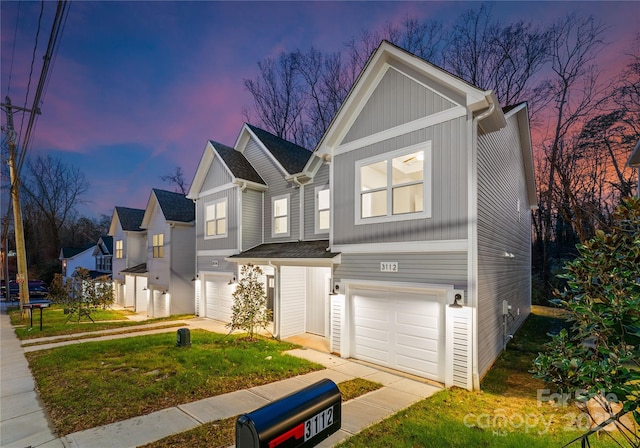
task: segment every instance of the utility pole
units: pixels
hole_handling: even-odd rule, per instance
[[[6,96],[6,103],[1,105],[6,107],[7,121],[7,136],[9,152],[9,162],[11,187],[10,190],[13,207],[14,221],[14,230],[16,243],[17,269],[17,280],[19,287],[20,303],[23,319],[27,317],[27,312],[23,305],[29,304],[28,271],[27,273],[26,250],[22,214],[19,191],[20,182],[18,166],[16,166],[17,154],[15,139],[16,134],[13,124],[13,109],[10,98]],[[6,290],[8,294],[10,293],[8,280],[7,278]],[[31,111],[16,107],[17,110]]]

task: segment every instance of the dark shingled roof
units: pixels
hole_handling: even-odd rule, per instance
[[[329,245],[329,240],[320,240],[318,241],[286,242],[284,243],[269,243],[260,245],[236,255],[229,257],[231,259],[244,259],[248,258],[255,259],[293,259],[297,258],[304,259],[331,259],[338,255],[338,253],[333,253],[328,251]]]
[[[192,200],[186,198],[186,195],[178,193],[157,189],[152,189],[155,195],[166,220],[168,221],[183,222],[191,222],[195,220],[195,205]]]
[[[95,243],[91,243],[81,247],[77,248],[67,247],[63,247],[62,250],[62,257],[66,259],[66,258],[70,258],[83,252],[95,246]]]
[[[124,231],[143,231],[140,227],[144,216],[145,210],[116,206],[115,208],[121,225]]]
[[[224,162],[231,171],[234,177],[264,185],[266,185],[266,183],[257,172],[243,154],[236,150],[220,143],[214,141],[210,141]]]
[[[293,174],[302,172],[312,152],[300,146],[285,140],[270,133],[254,126],[246,124],[272,154],[289,174]]]
[[[112,236],[105,235],[100,237],[101,241],[102,240],[108,251],[108,254],[112,254],[113,246],[113,238]]]
[[[120,271],[120,274],[121,273],[142,274],[147,273],[147,267],[146,263],[143,263]]]

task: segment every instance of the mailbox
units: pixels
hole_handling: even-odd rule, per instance
[[[190,337],[190,330],[187,328],[181,328],[177,330],[177,339],[176,346],[179,347],[189,347],[191,346]]]
[[[341,394],[336,384],[327,378],[316,383],[262,407],[250,413],[241,415],[236,422],[236,448],[278,448],[311,447],[316,445],[341,428]]]

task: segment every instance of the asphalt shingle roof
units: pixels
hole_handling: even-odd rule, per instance
[[[269,243],[260,245],[236,255],[228,257],[232,259],[234,258],[241,259],[247,258],[256,259],[290,259],[294,258],[311,259],[331,259],[338,255],[338,253],[333,253],[328,251],[329,245],[329,240],[321,240],[317,241],[309,241],[276,243]]]
[[[94,242],[78,248],[68,247],[63,247],[62,250],[62,254],[63,258],[70,258],[83,252],[95,246]]]
[[[120,271],[121,273],[142,274],[147,273],[147,267],[146,263],[143,263]]]
[[[108,251],[108,254],[112,254],[113,246],[113,238],[112,236],[104,235],[105,236],[101,236],[100,238],[106,247]]]
[[[124,231],[143,231],[140,227],[144,216],[145,210],[118,206],[115,207],[121,225]]]
[[[192,200],[186,198],[186,195],[159,189],[152,189],[155,195],[166,220],[168,221],[185,222],[191,222],[195,220],[195,205]]]
[[[257,172],[243,154],[236,150],[220,143],[213,141],[210,141],[224,162],[231,171],[234,177],[245,180],[265,185],[266,183]]]
[[[289,174],[293,174],[302,172],[312,152],[300,146],[283,139],[252,125],[246,124],[272,154]]]

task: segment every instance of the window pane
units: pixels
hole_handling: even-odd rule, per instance
[[[393,168],[392,175],[392,179],[393,185],[415,182],[419,182],[423,180],[424,152],[420,151],[392,159],[392,164]]]
[[[212,236],[216,234],[216,230],[215,221],[208,221],[206,224],[206,235],[208,236]]]
[[[387,214],[387,190],[370,193],[361,194],[362,218],[365,218],[379,216],[383,216]]]
[[[326,189],[318,191],[318,210],[324,210],[329,209],[330,205],[330,191],[329,189]]]
[[[372,189],[383,188],[387,186],[387,161],[384,161],[360,167],[360,178],[361,180],[360,191],[367,191]]]
[[[286,216],[287,214],[287,198],[283,198],[274,201],[274,216]]]
[[[319,212],[318,217],[318,228],[322,230],[324,230],[329,229],[330,225],[330,214],[329,210],[324,210]]]
[[[209,221],[215,219],[215,204],[208,204],[205,209],[205,221]]]
[[[423,211],[423,183],[412,185],[401,187],[393,188],[393,215],[406,213],[421,212]]]
[[[275,218],[274,223],[274,233],[277,234],[287,233],[288,231],[287,227],[288,221],[287,216],[283,217]]]
[[[226,219],[221,219],[217,220],[217,235],[222,235],[226,233]]]
[[[222,218],[226,218],[226,201],[221,201],[216,204],[216,218],[218,219]]]

